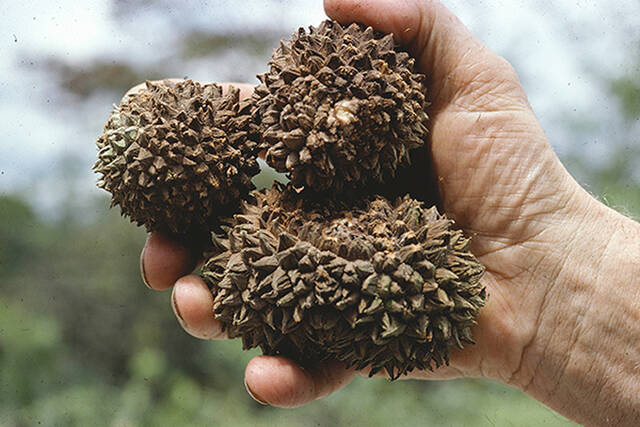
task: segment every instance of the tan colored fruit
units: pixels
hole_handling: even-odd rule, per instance
[[[99,186],[112,193],[112,205],[119,205],[123,214],[150,230],[160,230],[183,236],[198,236],[207,241],[208,232],[217,222],[218,216],[230,214],[238,208],[239,202],[254,188],[250,178],[260,170],[255,158],[258,149],[256,128],[249,115],[250,103],[239,100],[239,90],[232,88],[224,95],[221,87],[215,84],[202,85],[189,80],[175,82],[167,80],[157,83],[147,82],[145,89],[126,96],[119,107],[115,107],[105,127],[104,134],[97,140],[98,158],[93,170],[102,175]]]
[[[335,358],[359,369],[372,368],[371,374],[384,369],[392,380],[415,369],[432,369],[448,362],[450,347],[473,342],[470,329],[486,298],[486,290],[480,282],[484,269],[468,250],[469,240],[433,207],[428,209],[407,196],[392,204],[378,195],[349,208],[345,203],[323,201],[306,208],[289,193],[274,189],[267,192],[254,192],[255,201],[243,203],[242,211],[231,219],[227,235],[217,237],[216,242],[225,252],[209,260],[203,269],[203,277],[213,290],[215,317],[223,323],[229,337],[242,337],[244,348],[261,347],[265,354],[282,354],[303,362]]]
[[[231,338],[241,337],[245,348],[260,347],[264,353],[285,355],[305,365],[333,358],[372,374],[383,371],[393,380],[415,369],[433,369],[449,363],[449,349],[473,342],[471,329],[488,295],[480,280],[485,270],[469,250],[470,240],[444,216],[407,195],[394,203],[373,192],[385,190],[378,183],[397,187],[396,171],[409,162],[410,150],[424,146],[427,121],[424,76],[413,72],[414,60],[395,49],[393,38],[356,23],[345,28],[330,20],[307,32],[302,29],[275,51],[270,66],[250,100],[240,100],[237,88],[225,94],[217,84],[202,85],[191,81],[147,83],[146,89],[128,96],[113,111],[97,144],[99,152],[94,168],[101,176],[99,186],[112,193],[112,205],[120,205],[122,213],[149,230],[167,232],[216,254],[207,261],[201,273],[214,295],[214,314]],[[264,191],[252,191],[251,177],[258,173],[257,154],[265,149],[267,162],[278,171],[288,173],[292,183]]]
[[[409,150],[424,145],[427,121],[424,76],[414,72],[414,61],[407,53],[396,51],[392,35],[383,35],[361,24],[353,24],[345,28],[333,21],[324,21],[319,27],[311,27],[308,33],[302,28],[289,40],[284,41],[274,52],[269,71],[259,77],[263,83],[255,90],[253,98],[256,105],[254,117],[260,128],[264,141],[270,145],[266,158],[268,163],[279,172],[287,172],[294,186],[334,192],[384,181],[394,176],[399,167],[409,162]]]

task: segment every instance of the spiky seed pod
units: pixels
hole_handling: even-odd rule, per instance
[[[286,194],[274,189],[265,193],[254,192],[255,202],[243,204],[242,212],[234,216],[226,236],[218,236],[217,243],[227,251],[207,261],[202,275],[214,292],[214,314],[223,324],[230,337],[242,337],[244,348],[261,347],[265,354],[284,354],[302,361],[335,358],[359,369],[370,367],[372,375],[383,368],[392,380],[415,369],[431,369],[448,363],[450,347],[472,342],[471,329],[480,308],[485,304],[486,292],[480,280],[484,270],[468,249],[470,241],[433,207],[427,210],[417,201],[406,196],[393,205],[379,196],[363,201],[357,208],[346,208],[336,202],[319,203],[313,209],[288,201]]]
[[[307,186],[317,191],[329,190],[334,191],[362,186],[370,182],[379,182],[394,174],[397,168],[408,161],[408,150],[424,144],[427,123],[424,76],[413,72],[414,61],[406,52],[396,52],[392,34],[382,35],[371,28],[355,23],[345,28],[335,21],[324,21],[318,28],[310,27],[309,34],[302,28],[289,40],[285,41],[274,51],[269,71],[259,77],[262,83],[253,93],[257,108],[253,116],[259,123],[264,140],[270,145],[266,158],[268,163],[279,172],[288,172],[293,185],[297,187]]]
[[[112,206],[119,205],[123,214],[139,225],[145,225],[148,230],[163,230],[179,235],[199,235],[205,238],[219,215],[227,215],[237,210],[239,201],[254,188],[250,178],[259,171],[256,156],[258,148],[256,128],[250,116],[250,102],[239,100],[239,90],[233,87],[224,95],[221,87],[215,84],[200,84],[190,80],[178,81],[165,80],[157,83],[147,82],[145,89],[126,96],[119,107],[115,107],[105,127],[103,135],[97,140],[98,158],[93,170],[102,175],[98,185],[112,194]]]

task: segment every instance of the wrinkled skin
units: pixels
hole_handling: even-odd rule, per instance
[[[411,372],[410,378],[441,379],[460,377],[487,377],[519,388],[576,421],[596,425],[615,420],[623,424],[632,422],[640,409],[637,386],[607,378],[634,374],[633,368],[615,354],[600,355],[584,350],[596,348],[603,335],[619,325],[622,315],[640,325],[640,306],[623,295],[639,294],[638,268],[620,257],[621,253],[640,255],[638,224],[619,215],[596,201],[571,178],[553,151],[530,106],[513,68],[471,35],[455,16],[436,0],[324,0],[327,15],[343,23],[362,22],[384,32],[391,32],[417,59],[417,66],[428,78],[432,177],[417,169],[415,180],[425,186],[437,185],[441,208],[473,237],[472,250],[487,269],[484,279],[490,296],[473,334],[477,345],[453,351],[451,365],[432,372]],[[188,275],[197,262],[190,252],[163,235],[151,234],[141,256],[145,281],[151,288],[160,290],[173,287],[173,308],[183,328],[192,335],[204,339],[223,338],[220,324],[212,318],[212,295],[198,276]],[[246,367],[245,384],[255,399],[274,406],[293,407],[318,399],[347,384],[356,374],[335,362],[307,370],[282,357],[258,356]],[[610,348],[623,347],[628,357],[640,361],[639,330],[624,326],[624,336],[609,336]],[[630,286],[630,292],[606,293],[599,278],[610,269],[619,286]],[[244,96],[251,94],[251,86],[242,86]],[[604,378],[597,385],[588,375]],[[609,402],[600,399],[606,389]],[[605,362],[621,369],[605,368]],[[592,302],[602,297],[602,305]]]

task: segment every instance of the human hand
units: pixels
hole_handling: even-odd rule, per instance
[[[537,281],[528,270],[532,257],[541,258],[544,253],[532,254],[527,246],[549,225],[540,217],[564,209],[575,185],[559,163],[527,102],[526,97],[511,66],[476,40],[448,10],[438,3],[326,0],[325,5],[328,15],[342,22],[362,22],[384,32],[394,32],[399,43],[409,47],[416,59],[417,68],[429,78],[428,92],[431,102],[431,158],[445,212],[474,237],[473,250],[487,268],[485,279],[491,297],[483,311],[474,334],[478,346],[461,352],[453,351],[451,366],[431,372],[414,372],[411,377],[448,378],[460,376],[486,376],[507,382],[519,366],[520,356],[518,352],[535,334],[535,319],[545,291],[541,285],[532,293],[526,284]],[[210,292],[197,276],[180,277],[193,269],[194,261],[187,251],[158,234],[152,234],[147,243],[142,258],[147,281],[154,288],[168,288],[176,282],[172,298],[175,311],[184,328],[193,335],[202,338],[222,338],[221,325],[211,317],[213,299]],[[260,357],[248,366],[246,382],[257,397],[277,406],[296,406],[317,395],[289,400],[286,395],[305,388],[301,382],[307,373],[285,359],[278,357]],[[339,381],[350,381],[354,373],[340,369]],[[284,368],[291,370],[292,384],[283,385]],[[421,176],[417,179],[427,185],[431,177]],[[282,390],[276,392],[272,384],[282,384]],[[321,378],[327,379],[327,371],[323,366]],[[312,389],[319,389],[314,381]]]
[[[550,389],[555,375],[563,375],[561,354],[572,349],[569,344],[584,311],[566,315],[571,299],[583,302],[591,292],[576,292],[588,287],[583,277],[593,270],[577,273],[566,266],[568,258],[579,264],[600,261],[603,254],[583,242],[582,236],[592,236],[591,242],[622,219],[594,200],[570,177],[554,153],[528,102],[512,67],[473,37],[454,15],[437,1],[345,0],[325,0],[325,10],[330,17],[344,23],[361,22],[384,32],[393,32],[398,42],[408,47],[415,58],[418,69],[427,75],[430,106],[430,155],[435,177],[419,176],[426,186],[435,178],[443,210],[473,237],[472,250],[487,269],[484,279],[490,296],[474,330],[475,347],[452,351],[451,365],[432,372],[414,372],[408,377],[435,379],[459,377],[486,377],[513,385],[552,405]],[[174,309],[183,327],[194,336],[209,339],[222,338],[221,325],[211,317],[213,300],[209,290],[197,276],[182,276],[191,271],[195,262],[187,250],[158,234],[151,234],[140,258],[147,283],[155,289],[165,289],[175,284],[172,298]],[[257,399],[275,406],[297,406],[326,395],[350,381],[356,373],[333,363],[306,370],[282,357],[260,356],[251,361],[245,372],[245,384]],[[547,364],[552,360],[546,372],[539,374],[536,369]]]

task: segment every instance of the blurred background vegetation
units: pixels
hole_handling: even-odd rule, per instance
[[[48,49],[47,39],[21,45],[46,20],[69,18],[67,10],[39,9],[31,3],[11,12],[20,19],[6,22],[0,53],[5,53],[0,98],[0,121],[6,131],[0,138],[0,426],[61,425],[107,425],[344,426],[348,425],[559,426],[572,424],[516,390],[483,379],[434,382],[370,380],[360,378],[328,398],[293,411],[260,406],[246,394],[242,382],[244,365],[256,352],[242,352],[239,342],[203,342],[186,335],[176,323],[169,305],[169,292],[153,293],[141,283],[137,259],[146,234],[109,209],[107,195],[96,191],[90,169],[95,155],[93,142],[100,132],[110,108],[128,88],[144,80],[172,76],[186,76],[204,80],[254,82],[280,38],[289,35],[299,25],[317,24],[322,17],[320,3],[306,10],[296,2],[272,0],[201,3],[180,8],[170,0],[90,1],[86,5],[100,11],[86,18],[72,2],[60,2],[79,16],[77,38],[84,38],[94,18],[111,25],[99,41],[88,38],[68,48]],[[563,94],[547,90],[527,60],[538,49],[555,48],[530,38],[524,43],[517,27],[491,31],[490,11],[460,1],[455,4],[467,24],[488,41],[495,37],[514,41],[494,48],[513,62],[554,145],[568,169],[590,191],[606,203],[636,218],[640,213],[640,147],[638,143],[640,101],[640,52],[635,41],[617,45],[626,61],[622,67],[598,67],[599,61],[587,53],[595,46],[591,33],[605,33],[626,10],[602,19],[604,27],[580,29],[580,21],[568,21],[563,11],[533,0],[526,3],[531,10],[546,5],[545,21],[580,43],[569,45],[578,61],[578,79],[595,91],[563,104]],[[85,41],[90,53],[74,54]],[[555,77],[572,84],[575,76]]]

